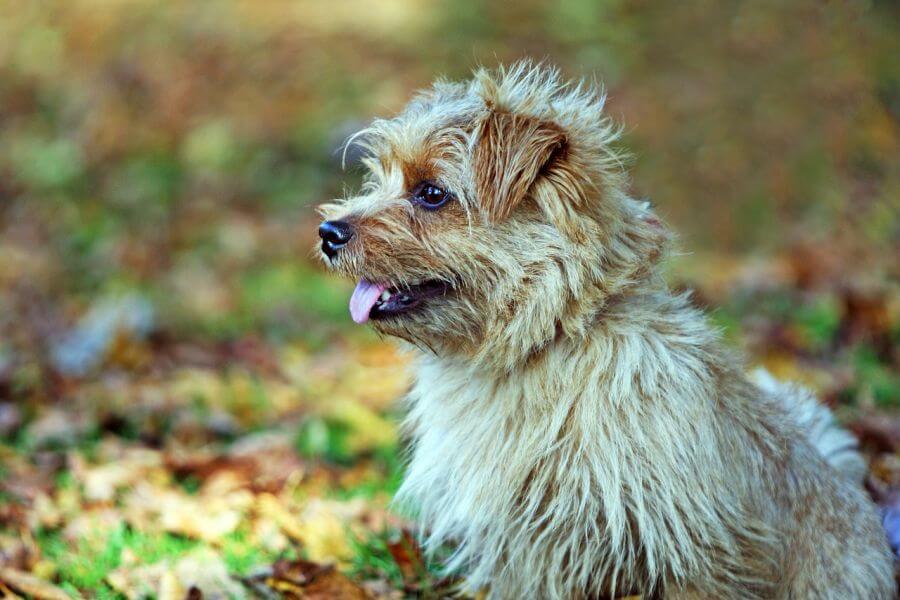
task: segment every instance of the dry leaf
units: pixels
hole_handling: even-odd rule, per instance
[[[178,579],[178,577],[172,569],[169,569],[164,572],[160,582],[157,597],[158,600],[184,600],[187,593],[185,588]]]
[[[94,501],[112,501],[117,490],[131,485],[135,482],[146,478],[148,470],[158,467],[163,463],[159,452],[134,450],[114,462],[86,468],[80,478],[83,483],[85,500]]]
[[[194,588],[207,597],[241,599],[246,597],[246,592],[239,582],[232,578],[223,559],[214,551],[201,548],[176,560],[165,561],[151,565],[128,567],[121,567],[108,575],[107,581],[117,591],[129,598],[139,598],[149,595],[157,595],[161,600],[164,594],[181,594],[169,597],[181,600]]]
[[[350,433],[347,438],[348,450],[354,454],[379,448],[394,445],[397,439],[396,426],[391,422],[359,402],[346,400],[332,403],[327,413],[332,417],[348,425],[350,429]]]
[[[421,574],[425,572],[425,566],[420,547],[414,538],[408,530],[404,529],[398,539],[387,543],[387,547],[393,559],[400,569],[404,579],[408,582],[416,580]]]
[[[0,567],[0,580],[11,587],[38,600],[72,600],[71,596],[58,587],[43,580],[29,573],[6,567]]]
[[[125,499],[123,510],[128,521],[141,529],[154,525],[167,531],[210,542],[216,542],[237,529],[253,502],[253,495],[245,490],[236,490],[225,493],[202,493],[197,496],[191,496],[179,490],[159,488],[140,482]]]
[[[279,560],[269,569],[245,579],[247,585],[263,593],[266,589],[276,591],[282,598],[294,598],[306,600],[370,600],[371,596],[361,587],[351,581],[332,566],[304,560],[287,561]]]
[[[308,556],[315,561],[341,561],[346,559],[352,554],[347,537],[347,529],[351,521],[362,513],[365,507],[362,502],[354,501],[346,503],[327,501],[316,498],[311,499],[298,514],[291,513],[276,496],[269,494],[263,494],[258,497],[258,509],[260,514],[269,518],[279,525],[286,535],[303,544]]]

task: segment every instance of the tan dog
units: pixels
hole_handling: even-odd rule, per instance
[[[428,549],[455,544],[449,567],[464,572],[468,591],[486,589],[495,598],[574,598],[612,596],[633,592],[672,598],[891,598],[894,593],[891,556],[876,509],[860,488],[863,464],[848,433],[833,427],[830,414],[803,390],[782,385],[765,376],[754,385],[700,312],[668,290],[657,269],[670,235],[648,207],[628,197],[620,159],[612,146],[619,131],[602,112],[603,95],[589,85],[566,85],[555,70],[523,62],[494,74],[480,69],[468,83],[439,82],[417,96],[396,119],[376,121],[356,138],[367,151],[368,177],[361,194],[323,207],[322,256],[330,267],[360,281],[349,304],[354,320],[410,342],[419,352],[416,383],[410,395],[406,428],[413,442],[411,463],[398,497],[418,509]]]

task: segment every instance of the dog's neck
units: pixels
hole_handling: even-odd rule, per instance
[[[448,365],[459,364],[487,376],[513,376],[538,366],[546,356],[562,350],[582,347],[594,338],[611,335],[611,323],[635,328],[654,327],[653,311],[649,307],[657,307],[661,310],[671,304],[673,298],[662,276],[654,272],[637,280],[631,280],[612,291],[598,287],[591,293],[585,291],[581,298],[571,300],[563,312],[554,319],[546,319],[547,324],[541,332],[534,324],[539,317],[529,318],[528,313],[516,315],[513,322],[497,328],[499,333],[472,349],[464,346],[445,349],[435,348],[422,349],[430,357]]]
[[[583,303],[577,312],[568,315],[566,324],[557,323],[555,335],[541,344],[514,346],[493,343],[476,357],[465,351],[436,352],[432,349],[416,349],[420,364],[472,378],[500,380],[525,376],[534,371],[543,372],[547,361],[564,354],[575,355],[584,351],[586,347],[600,345],[609,346],[611,352],[617,352],[616,344],[625,337],[645,335],[652,337],[665,349],[681,342],[688,333],[697,340],[696,349],[698,353],[719,352],[720,341],[714,330],[708,326],[704,315],[689,303],[689,294],[672,294],[661,275],[654,275],[626,287],[614,295],[598,297],[593,303]],[[684,330],[689,326],[690,332]]]

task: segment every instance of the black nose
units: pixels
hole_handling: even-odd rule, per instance
[[[343,221],[325,221],[320,226],[318,231],[319,235],[322,240],[322,251],[329,257],[334,257],[338,250],[349,242],[353,235],[353,231],[350,225]]]

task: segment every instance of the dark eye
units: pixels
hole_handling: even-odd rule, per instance
[[[415,189],[413,195],[413,199],[422,206],[428,209],[435,209],[446,203],[452,196],[449,192],[429,182],[425,182],[418,185]]]

